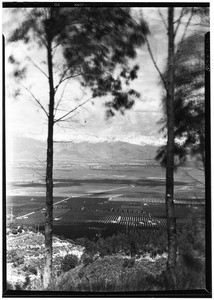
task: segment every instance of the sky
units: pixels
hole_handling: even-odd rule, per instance
[[[93,142],[108,140],[119,140],[139,144],[149,143],[154,144],[161,144],[164,140],[162,135],[159,131],[160,127],[157,123],[162,116],[161,97],[163,92],[158,73],[154,66],[146,46],[144,45],[138,51],[137,57],[134,61],[130,61],[130,65],[138,64],[140,67],[138,74],[138,78],[132,83],[131,87],[135,88],[141,95],[136,101],[134,107],[128,111],[123,116],[119,113],[110,119],[106,119],[104,102],[109,98],[98,98],[87,103],[75,111],[75,116],[68,122],[60,122],[54,129],[54,140],[71,140],[76,142],[85,140]],[[6,134],[8,138],[16,136],[21,136],[34,138],[42,140],[46,140],[47,136],[47,121],[46,116],[42,110],[37,106],[35,101],[31,95],[31,93],[46,107],[48,98],[47,79],[34,65],[38,64],[45,73],[48,66],[40,62],[46,60],[46,52],[37,49],[35,46],[27,46],[20,43],[10,44],[6,43],[6,110]],[[163,70],[165,66],[167,57],[167,33],[163,22],[156,8],[142,8],[143,15],[149,26],[151,33],[149,36],[149,40],[155,60],[160,69]],[[73,81],[65,88],[63,99],[59,107],[58,118],[90,97],[90,91],[81,89],[78,81]],[[21,65],[28,64],[27,80],[22,81],[22,94],[18,97],[13,97],[13,91],[17,86],[11,74],[13,69],[7,62],[7,58],[12,54],[19,60]],[[20,16],[11,16],[7,9],[3,9],[3,31],[7,40],[7,35],[11,30],[19,21]],[[162,15],[166,19],[167,8],[160,8]],[[183,31],[182,24],[178,33],[178,39],[182,37]],[[135,8],[133,13],[138,14],[141,8]],[[58,97],[63,91],[63,86],[58,91]],[[31,59],[27,58],[28,55]]]

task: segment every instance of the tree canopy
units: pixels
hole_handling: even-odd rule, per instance
[[[113,100],[107,103],[107,115],[113,115],[115,110],[119,110],[122,114],[127,109],[131,108],[134,102],[134,98],[140,96],[135,90],[131,89],[127,91],[124,87],[128,87],[130,81],[137,77],[138,65],[131,68],[128,65],[128,60],[136,57],[136,49],[142,45],[145,41],[145,36],[148,32],[148,26],[142,18],[138,23],[132,18],[130,8],[112,7],[91,7],[71,8],[64,7],[60,8],[43,8],[23,9],[23,17],[20,25],[13,32],[9,38],[10,43],[22,40],[25,43],[32,43],[40,48],[48,46],[48,40],[51,40],[51,46],[61,64],[57,63],[55,78],[57,73],[57,82],[54,87],[56,94],[59,85],[68,79],[76,78],[78,77],[83,87],[88,87],[91,89],[93,98],[103,96],[110,93]],[[18,76],[24,76],[20,69],[16,74]],[[121,70],[117,72],[119,67],[121,65]],[[14,60],[11,56],[10,63]]]
[[[200,155],[200,156],[204,165],[205,137],[205,109],[204,88],[205,84],[204,73],[204,36],[202,32],[198,32],[189,36],[176,47],[182,49],[175,54],[175,96],[174,100],[175,126],[174,133],[175,131],[175,156],[179,157],[178,165],[184,163],[186,160],[188,155]],[[160,161],[164,167],[166,163],[166,146],[163,146],[158,149],[156,159]],[[161,131],[165,131],[166,125],[166,95],[162,99],[164,111],[164,115],[160,122],[162,125]],[[164,75],[165,77],[167,73],[167,69]]]

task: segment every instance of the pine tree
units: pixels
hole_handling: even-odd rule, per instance
[[[27,44],[32,44],[39,48],[45,49],[47,56],[48,73],[44,75],[48,78],[49,94],[49,102],[47,110],[40,101],[34,97],[34,99],[47,116],[48,120],[47,154],[46,175],[46,202],[45,225],[45,251],[44,286],[45,290],[51,282],[52,274],[52,246],[53,224],[53,146],[54,126],[57,122],[61,121],[73,113],[76,108],[69,111],[58,119],[54,116],[57,110],[56,97],[57,90],[62,83],[67,80],[78,77],[83,87],[88,87],[91,89],[93,98],[111,94],[113,100],[107,103],[107,115],[113,115],[115,110],[119,110],[123,114],[125,109],[130,109],[133,105],[134,99],[140,95],[134,90],[123,91],[123,81],[127,86],[130,81],[137,77],[138,66],[134,66],[131,70],[128,66],[128,60],[136,57],[136,49],[142,45],[145,41],[145,35],[149,32],[146,23],[142,20],[138,23],[132,18],[130,8],[112,7],[107,8],[103,7],[64,7],[58,8],[53,7],[49,8],[38,8],[28,9],[20,8],[13,12],[18,12],[21,16],[21,21],[18,27],[12,33],[9,38],[9,42],[13,42],[22,41]],[[57,48],[63,58],[61,65],[57,64],[58,76],[57,75],[58,82],[56,83],[55,73],[54,53]],[[14,72],[15,78],[24,79],[25,68]],[[114,72],[119,66],[123,69],[116,78],[113,76]],[[14,57],[10,56],[11,63],[15,64]]]
[[[176,167],[185,163],[188,156],[194,156],[202,162],[204,172],[205,170],[205,108],[204,89],[205,85],[204,56],[204,30],[199,29],[187,37],[178,44],[176,53],[175,54],[175,94],[174,101],[175,127],[174,131],[175,137],[175,146],[174,153],[178,158]],[[156,158],[160,162],[162,166],[166,166],[166,145],[159,147]],[[161,125],[161,131],[165,132],[167,126],[166,117],[166,96],[164,96],[162,100],[164,112],[164,115],[159,122]],[[208,12],[200,9],[195,12],[202,17],[201,23],[205,26],[204,13],[206,18]],[[163,76],[166,78],[169,70],[167,68]]]

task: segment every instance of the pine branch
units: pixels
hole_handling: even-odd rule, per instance
[[[28,55],[26,58],[31,61],[34,66],[43,74],[44,74],[47,79],[49,79],[48,75],[32,60],[32,57],[31,59]]]
[[[39,172],[34,168],[31,169],[36,173],[42,178],[45,180],[46,177],[47,176]],[[47,161],[43,161],[39,159],[36,157],[35,158],[36,162],[40,164],[41,165],[45,163]]]
[[[80,74],[73,75],[65,77],[63,76],[65,75],[62,76],[59,82],[55,87],[54,89],[55,91],[56,94],[56,92],[59,87],[63,82],[72,78],[78,77],[79,76],[83,74],[84,73],[80,73]]]
[[[192,8],[189,18],[186,24],[185,29],[180,42],[179,45],[179,49],[178,47],[177,52],[181,51],[182,45],[185,38],[188,27],[192,18],[194,13],[194,9]]]
[[[69,79],[74,78],[75,78],[84,74],[85,73],[78,73],[80,74],[71,75],[63,78],[63,76],[55,88],[55,93],[56,91],[60,85],[60,84]]]
[[[80,113],[78,111],[77,113],[65,119],[63,119],[57,122],[56,124],[59,125],[59,122],[70,122],[72,120],[73,123],[79,123],[77,121],[73,120],[72,119]]]
[[[61,94],[61,96],[57,104],[56,103],[55,111],[57,111],[60,104],[63,98],[65,90],[69,81],[69,79],[65,84],[63,90]]]
[[[154,58],[149,42],[146,36],[145,39],[149,53],[155,67],[159,74],[165,88],[166,92],[168,92],[168,89],[167,84],[162,73],[157,65],[157,64]]]
[[[78,108],[82,106],[93,98],[94,97],[91,97],[85,101],[73,109],[71,110],[67,113],[58,119],[57,119],[53,122],[56,123],[62,120],[73,112],[77,110]]]
[[[47,45],[46,41],[42,36],[38,29],[35,25],[32,17],[27,11],[26,9],[26,13],[28,16],[32,21],[32,25],[34,29],[37,34],[38,37],[45,46],[47,47]]]
[[[163,22],[165,29],[168,31],[167,23],[166,22],[159,8],[158,10],[159,16],[160,16]]]
[[[23,85],[21,83],[22,86],[32,97],[41,109],[43,110],[47,117],[49,117],[48,113],[44,107],[41,103],[34,95],[30,90]]]
[[[57,43],[54,47],[53,45],[52,50],[56,50],[56,48],[60,45],[64,43],[62,42]]]
[[[205,185],[205,183],[197,179],[192,176],[186,171],[187,172],[183,172],[193,180],[203,185]]]
[[[37,169],[32,168],[33,171],[38,174],[41,178],[45,179],[46,177],[46,175],[44,175],[36,170]]]
[[[57,90],[61,83],[67,79],[69,79],[68,77],[65,79],[64,79],[66,74],[71,67],[71,64],[73,69],[78,63],[81,58],[81,56],[79,55],[75,62],[76,63],[69,63],[67,69],[66,67],[66,71],[65,69],[61,77],[61,78],[58,83],[55,87],[54,90],[55,88],[55,92],[56,94]],[[85,73],[81,73],[81,74],[76,75],[73,77],[77,77],[84,74]]]
[[[181,13],[178,19],[179,20],[177,20],[173,23],[177,23],[177,25],[174,32],[174,36],[176,36],[178,30],[181,23],[181,20],[184,14],[185,10],[185,8],[182,8]]]

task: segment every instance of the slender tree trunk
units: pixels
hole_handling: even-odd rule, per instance
[[[46,201],[45,224],[45,259],[44,272],[44,276],[43,280],[44,288],[45,290],[51,282],[52,274],[52,243],[53,209],[53,139],[54,117],[54,92],[53,73],[52,50],[52,44],[50,36],[47,40],[48,40],[47,50],[48,62],[49,84],[49,106],[48,127],[47,150],[47,154],[46,177]]]
[[[174,152],[174,30],[173,26],[174,12],[174,8],[170,7],[168,10],[168,69],[169,71],[168,76],[167,111],[167,127],[168,131],[167,150],[167,156],[166,179],[166,212],[167,222],[168,244],[168,253],[167,270],[170,275],[173,284],[175,289],[175,276],[174,270],[176,263],[177,244],[176,231],[176,224],[174,208]]]

